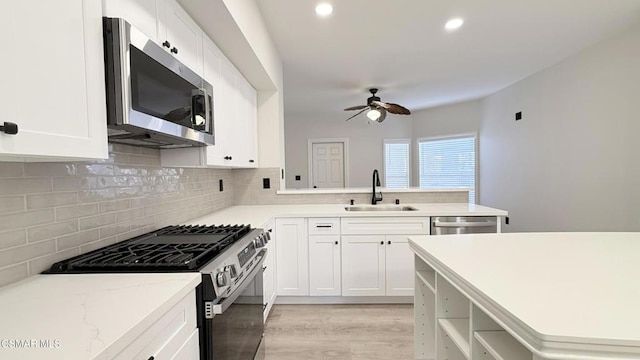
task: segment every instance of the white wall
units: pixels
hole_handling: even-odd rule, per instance
[[[383,123],[369,123],[363,114],[347,122],[345,120],[350,115],[345,112],[320,114],[304,117],[287,116],[285,119],[286,189],[308,188],[308,138],[348,138],[349,166],[349,183],[346,187],[364,187],[371,186],[371,178],[373,169],[383,170],[383,138],[411,138],[411,116],[397,116],[389,115]],[[295,175],[301,175],[301,181],[295,181]]]
[[[640,101],[640,23],[627,31],[492,95],[483,101],[483,118],[480,133],[480,204],[509,210],[512,225],[504,227],[508,231],[640,231],[640,140],[640,117],[636,106]],[[513,115],[518,111],[523,111],[523,119],[516,122]]]

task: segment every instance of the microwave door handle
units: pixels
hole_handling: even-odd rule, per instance
[[[202,89],[192,89],[191,104],[191,122],[194,129],[198,129],[199,126],[201,126],[198,122],[197,116],[201,116],[204,121],[206,128],[206,116],[207,118],[206,110],[206,106],[205,104],[204,114],[196,110],[202,110],[198,103],[198,99],[203,99],[206,104],[206,92]]]
[[[213,126],[212,115],[212,108],[211,110],[212,105],[209,100],[209,96],[213,97],[213,94],[208,94],[205,88],[201,89],[204,99],[204,109],[205,113],[204,116],[205,122],[205,126],[204,131],[208,133],[212,133],[211,125],[212,126]]]
[[[259,271],[262,271],[262,265],[265,258],[263,253],[261,258],[251,272],[244,279],[242,285],[238,288],[231,294],[221,302],[213,305],[213,314],[223,314],[233,303],[247,287],[251,283],[253,279]]]

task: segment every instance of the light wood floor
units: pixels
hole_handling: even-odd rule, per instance
[[[413,305],[350,305],[274,305],[265,327],[265,340],[266,360],[318,360],[322,359],[367,360],[413,360]]]

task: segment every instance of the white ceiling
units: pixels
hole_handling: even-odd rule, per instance
[[[483,97],[555,63],[627,27],[640,19],[640,0],[325,0],[334,4],[334,12],[329,18],[319,18],[314,11],[317,0],[255,0],[259,5],[270,33],[283,59],[285,78],[285,112],[287,116],[323,112],[334,112],[349,106],[365,104],[369,87],[379,87],[382,101],[399,103],[413,110]],[[452,17],[462,17],[465,21],[463,27],[451,33],[444,30],[444,23]]]

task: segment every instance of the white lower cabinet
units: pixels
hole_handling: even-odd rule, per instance
[[[342,237],[342,296],[381,296],[385,295],[385,271],[386,267],[385,254],[385,235],[348,235]]]
[[[195,292],[191,292],[134,340],[122,351],[112,358],[116,360],[138,360],[157,359],[196,360],[200,359],[199,348],[199,340],[196,317],[196,305]]]
[[[414,235],[421,235],[430,234],[429,218],[423,217],[379,218],[345,218],[341,219],[342,259],[342,296],[414,296],[414,277],[413,254],[409,248],[408,237]]]
[[[413,296],[414,292],[414,277],[413,279],[414,269],[413,254],[409,247],[408,238],[411,235],[386,235],[385,274],[386,295],[393,296]]]
[[[276,257],[277,261],[276,274],[276,287],[278,296],[309,296],[309,263],[308,242],[306,220],[305,218],[280,218],[276,220],[276,227],[275,231],[277,235],[276,248]]]
[[[408,235],[344,235],[342,239],[342,294],[346,296],[413,296],[414,290],[414,283],[413,256],[408,244]]]
[[[340,235],[309,235],[309,283],[311,296],[341,296],[341,258]]]

